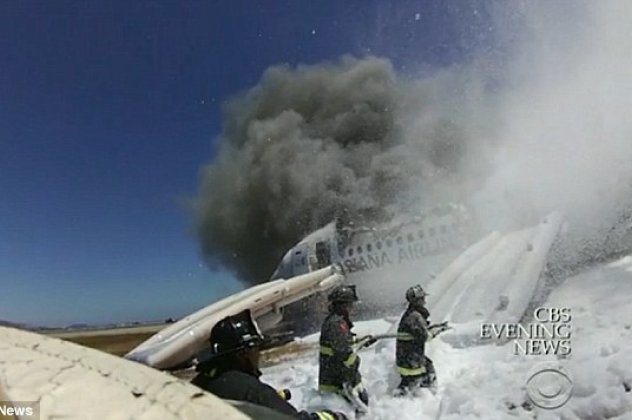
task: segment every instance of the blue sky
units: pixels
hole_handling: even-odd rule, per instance
[[[196,194],[199,168],[213,159],[213,139],[221,132],[220,103],[255,84],[266,68],[277,63],[310,64],[347,54],[388,56],[402,73],[409,73],[465,61],[490,41],[489,22],[481,2],[449,1],[265,1],[34,1],[3,1],[0,8],[0,319],[43,325],[58,325],[159,319],[182,316],[242,287],[229,273],[208,270],[201,262],[196,242],[187,232],[189,221],[178,200]]]

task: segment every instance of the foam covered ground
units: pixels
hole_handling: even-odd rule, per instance
[[[361,371],[371,398],[371,410],[366,419],[437,419],[450,420],[481,419],[563,419],[567,420],[586,419],[632,419],[632,266],[632,257],[626,257],[616,262],[601,266],[568,279],[549,296],[543,307],[571,307],[571,353],[569,357],[515,355],[513,343],[481,345],[459,348],[437,338],[428,345],[428,355],[434,360],[439,380],[437,396],[426,392],[416,397],[394,398],[391,393],[398,379],[394,372],[394,342],[384,342],[361,352]],[[292,403],[298,408],[312,410],[326,406],[350,413],[349,406],[337,397],[319,395],[317,391],[317,349],[313,348],[287,362],[264,369],[263,379],[277,387],[289,388],[293,394]],[[533,369],[547,362],[554,363],[568,373],[573,383],[570,399],[561,408],[545,409],[535,406],[528,397],[526,384]],[[357,323],[356,329],[359,334],[385,332],[391,325],[386,319]],[[313,342],[318,336],[310,336],[305,339]]]

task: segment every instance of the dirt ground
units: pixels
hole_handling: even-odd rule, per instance
[[[84,331],[57,333],[49,334],[52,336],[98,350],[118,356],[123,356],[135,347],[150,337],[161,328],[159,326],[152,329],[144,328],[129,328],[118,330]],[[308,351],[311,347],[305,344],[291,342],[284,345],[263,351],[261,363],[264,366],[282,361],[300,352]]]
[[[78,334],[74,334],[71,336],[62,336],[58,338],[108,353],[118,356],[122,356],[153,335],[153,333],[144,332],[139,333],[112,334],[110,333],[100,334],[88,334],[84,335]]]
[[[76,331],[68,331],[60,330],[47,332],[44,334],[57,338],[68,341],[118,356],[122,356],[147,339],[159,331],[166,327],[166,324],[153,324],[111,329]]]

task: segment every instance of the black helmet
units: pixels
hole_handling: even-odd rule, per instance
[[[406,298],[409,303],[413,303],[418,301],[428,295],[423,289],[421,285],[417,285],[410,287],[406,292]]]
[[[356,291],[356,285],[342,285],[335,288],[328,296],[328,300],[333,303],[350,303],[359,301]]]
[[[250,310],[245,310],[235,315],[227,317],[217,323],[212,330],[209,339],[212,351],[214,355],[225,354],[241,350],[259,348],[263,342],[263,337],[257,325],[253,319]]]

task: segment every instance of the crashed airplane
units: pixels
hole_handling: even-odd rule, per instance
[[[270,279],[288,278],[310,272],[332,264],[338,264],[343,268],[346,282],[357,285],[361,312],[372,313],[375,308],[387,309],[401,306],[401,298],[410,284],[418,283],[425,285],[440,271],[481,236],[473,214],[463,205],[450,204],[434,207],[424,212],[408,217],[401,216],[389,223],[363,226],[333,222],[308,235],[287,251]]]
[[[448,265],[473,238],[471,216],[463,206],[450,205],[436,208],[423,215],[375,228],[355,228],[340,226],[332,223],[309,235],[287,252],[269,282],[252,287],[214,303],[167,327],[126,354],[126,358],[160,369],[177,369],[191,365],[195,357],[205,350],[209,333],[217,321],[245,309],[251,309],[262,331],[269,331],[283,320],[283,309],[295,303],[318,294],[340,283],[357,284],[363,306],[369,308],[395,306],[400,304],[403,292],[415,279],[430,278],[432,273]],[[394,270],[405,280],[397,283],[380,281]],[[309,315],[317,321],[322,310],[313,306],[316,313]],[[364,293],[370,289],[373,293]]]
[[[318,269],[318,254],[309,255],[309,245],[304,247],[306,259],[302,274],[286,279],[277,279],[234,294],[194,313],[162,330],[121,358],[46,336],[4,327],[0,328],[0,392],[6,401],[39,401],[40,418],[166,418],[180,419],[206,418],[208,414],[227,419],[256,418],[284,418],[261,407],[220,399],[160,370],[169,370],[195,363],[195,357],[205,349],[210,331],[218,320],[249,308],[263,330],[274,327],[281,320],[283,307],[343,283],[353,282],[362,287],[362,272],[379,271],[369,265],[347,264],[346,276],[340,267],[357,253],[360,245],[363,255],[381,247],[397,249],[389,254],[391,260],[404,249],[416,249],[414,244],[404,247],[410,236],[416,233],[418,237],[432,236],[430,223],[420,230],[419,225],[409,224],[385,236],[375,236],[375,231],[355,232],[355,238],[329,256],[331,265]],[[454,242],[453,257],[427,280],[428,303],[434,319],[448,320],[455,329],[441,336],[443,340],[466,346],[476,334],[475,327],[482,322],[520,322],[535,294],[551,248],[563,225],[563,216],[559,213],[551,213],[534,226],[510,232],[490,232],[480,240],[464,247],[461,242]],[[459,219],[445,218],[444,226],[434,224],[434,235],[459,231]],[[277,274],[293,275],[300,273],[281,266]],[[316,267],[307,264],[311,256],[316,258]],[[309,241],[315,251],[319,241]],[[337,254],[346,257],[341,260],[330,258]],[[363,240],[374,237],[374,242]]]
[[[451,206],[440,211],[436,210],[429,216],[412,219],[389,228],[345,230],[329,225],[307,237],[286,253],[271,281],[250,288],[216,302],[170,325],[125,355],[129,359],[160,369],[173,370],[189,366],[195,362],[196,357],[208,347],[208,337],[213,326],[224,317],[249,308],[264,332],[269,331],[282,322],[288,306],[316,295],[323,298],[323,292],[339,284],[356,284],[362,301],[359,308],[388,310],[392,316],[401,308],[405,288],[421,282],[430,292],[429,304],[434,314],[451,322],[480,321],[509,317],[516,322],[524,314],[536,290],[550,250],[563,222],[562,214],[552,213],[535,226],[512,232],[492,232],[478,241],[472,241],[474,234],[471,217],[463,207]],[[492,261],[484,256],[492,249],[495,256],[503,248],[504,261]],[[316,319],[325,313],[323,308],[314,306],[310,318]],[[384,265],[372,265],[380,254]],[[510,273],[514,281],[508,281]]]

